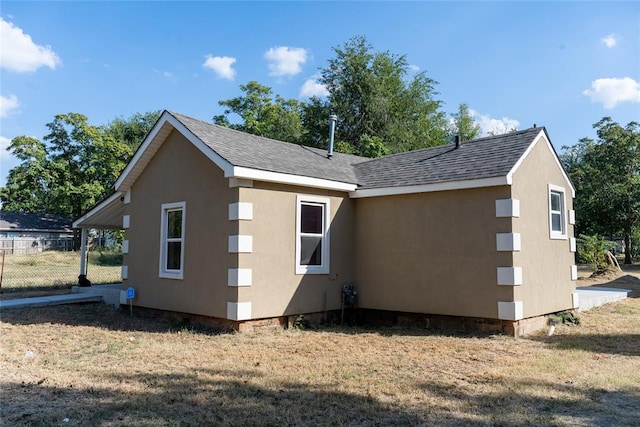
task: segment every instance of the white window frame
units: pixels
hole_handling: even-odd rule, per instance
[[[325,197],[298,195],[296,202],[296,231],[295,236],[296,240],[295,267],[296,274],[329,274],[330,270],[330,255],[329,251],[330,245],[330,199]],[[303,235],[301,232],[301,220],[302,204],[317,205],[323,205],[323,232],[321,248],[322,252],[321,257],[322,262],[321,265],[303,265],[300,263],[301,257],[301,238]]]
[[[568,239],[567,230],[567,220],[566,197],[566,192],[565,188],[550,184],[548,186],[548,202],[550,239]],[[552,210],[552,194],[556,193],[560,195],[560,210]],[[561,230],[559,231],[553,229],[553,215],[560,215]]]
[[[160,249],[159,270],[159,278],[178,279],[183,279],[184,265],[185,241],[186,206],[186,201],[161,204],[161,211]],[[167,235],[168,216],[169,212],[177,211],[182,210],[181,237],[169,239]],[[170,241],[173,242],[181,242],[180,265],[180,269],[166,269],[167,257],[167,245]]]

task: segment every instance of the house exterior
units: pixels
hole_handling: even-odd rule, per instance
[[[116,193],[74,222],[74,227],[124,228],[123,289],[135,287],[135,306],[212,318],[234,328],[271,319],[278,320],[341,309],[342,284],[356,282],[359,309],[419,316],[451,316],[479,321],[519,335],[542,325],[543,315],[577,307],[575,253],[573,200],[574,190],[560,163],[544,128],[534,128],[514,133],[372,159],[336,153],[329,159],[326,151],[267,139],[210,124],[166,110],[114,185]]]
[[[20,254],[37,253],[47,250],[73,250],[73,239],[72,220],[59,215],[12,212],[0,211],[0,249],[9,254]]]

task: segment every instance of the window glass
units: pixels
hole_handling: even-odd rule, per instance
[[[167,236],[169,238],[180,238],[182,233],[182,210],[167,211],[167,221],[168,225]]]
[[[181,260],[181,247],[182,245],[180,241],[173,242],[172,240],[167,243],[167,257],[166,270],[180,270],[181,264],[180,266]]]
[[[561,209],[561,196],[559,193],[555,192],[551,192],[551,207],[552,211],[560,211]]]
[[[302,265],[322,265],[322,237],[318,236],[301,236],[300,263]]]
[[[321,234],[323,231],[323,205],[316,205],[302,204],[301,209],[301,233],[308,233]]]

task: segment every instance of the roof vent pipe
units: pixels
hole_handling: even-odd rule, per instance
[[[329,116],[329,123],[330,129],[329,142],[328,147],[327,158],[331,159],[333,155],[334,137],[336,121],[337,121],[337,117],[334,113]]]
[[[455,147],[457,150],[460,146],[461,138],[459,134],[456,134],[455,137]]]

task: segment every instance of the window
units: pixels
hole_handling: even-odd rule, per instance
[[[329,199],[325,198],[309,196],[298,196],[297,201],[296,236],[296,274],[329,274],[329,235],[328,231],[329,215]]]
[[[565,208],[565,193],[563,188],[549,185],[549,205],[550,237],[553,239],[567,239]]]
[[[183,279],[184,251],[185,211],[185,202],[162,204],[161,223],[160,261],[159,276],[163,278]]]

